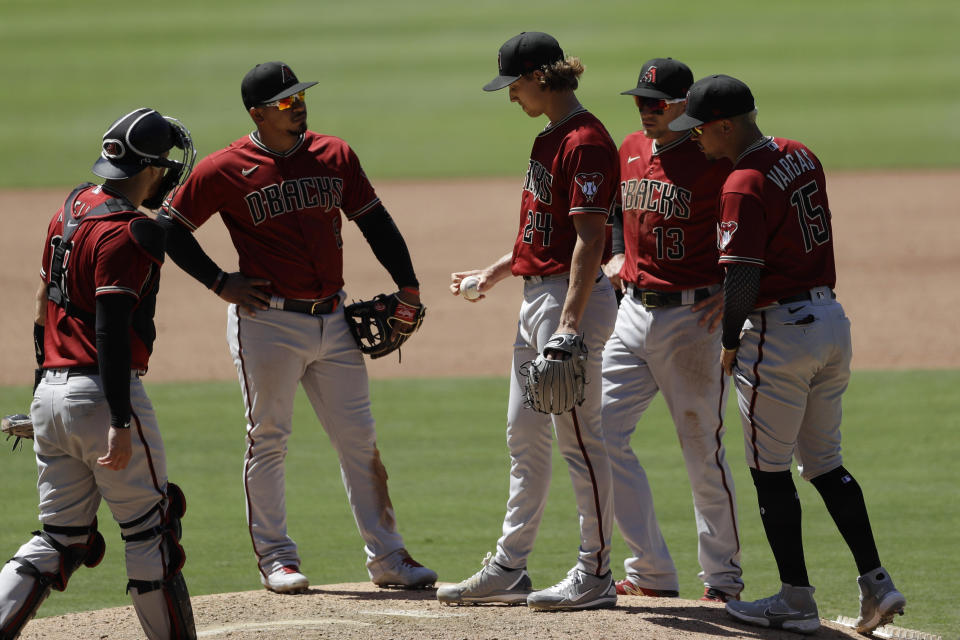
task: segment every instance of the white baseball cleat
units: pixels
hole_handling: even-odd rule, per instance
[[[878,627],[890,623],[898,612],[902,616],[906,602],[905,596],[896,589],[888,572],[882,567],[860,576],[857,580],[860,591],[860,614],[854,624],[856,631],[860,633],[870,633]]]
[[[525,569],[510,569],[502,566],[492,560],[492,553],[488,552],[482,562],[482,568],[471,577],[455,585],[447,585],[437,588],[437,599],[444,604],[473,604],[488,603],[523,604],[532,590],[531,580]]]
[[[300,593],[306,590],[309,586],[309,582],[306,576],[299,572],[299,568],[293,565],[287,565],[278,568],[266,576],[261,575],[261,581],[265,588],[276,593],[287,594]]]
[[[372,582],[381,587],[398,587],[410,589],[424,588],[433,585],[437,579],[437,573],[415,561],[404,548],[399,548],[381,559],[368,562],[368,574]]]
[[[578,610],[614,607],[617,602],[616,586],[610,571],[602,576],[595,576],[573,567],[561,582],[544,590],[532,592],[527,598],[528,607],[533,609],[556,610]]]

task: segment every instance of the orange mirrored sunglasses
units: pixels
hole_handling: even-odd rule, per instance
[[[266,103],[262,106],[268,107],[275,106],[279,110],[285,110],[291,108],[296,101],[304,101],[305,97],[305,91],[300,91],[290,96],[274,101]]]

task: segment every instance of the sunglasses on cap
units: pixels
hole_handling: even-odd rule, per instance
[[[666,109],[668,104],[672,104],[684,102],[686,98],[672,99],[663,99],[638,96],[634,96],[636,106],[640,112],[647,111],[657,115],[662,115]]]
[[[298,101],[304,101],[305,97],[305,91],[301,91],[292,95],[272,102],[265,103],[261,106],[268,107],[275,106],[280,111],[289,109]]]

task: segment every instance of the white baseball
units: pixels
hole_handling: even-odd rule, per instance
[[[468,276],[461,281],[460,286],[460,294],[467,300],[475,300],[481,295],[478,288],[480,279],[478,276]]]

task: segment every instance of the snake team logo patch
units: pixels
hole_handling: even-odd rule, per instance
[[[738,227],[738,223],[731,221],[725,221],[718,224],[717,231],[718,250],[724,251],[731,241]]]
[[[575,175],[575,181],[586,199],[587,203],[592,203],[595,198],[604,179],[603,174],[597,172],[593,173],[583,173]]]
[[[656,84],[657,66],[650,66],[644,74],[642,78],[642,83],[652,84]]]

